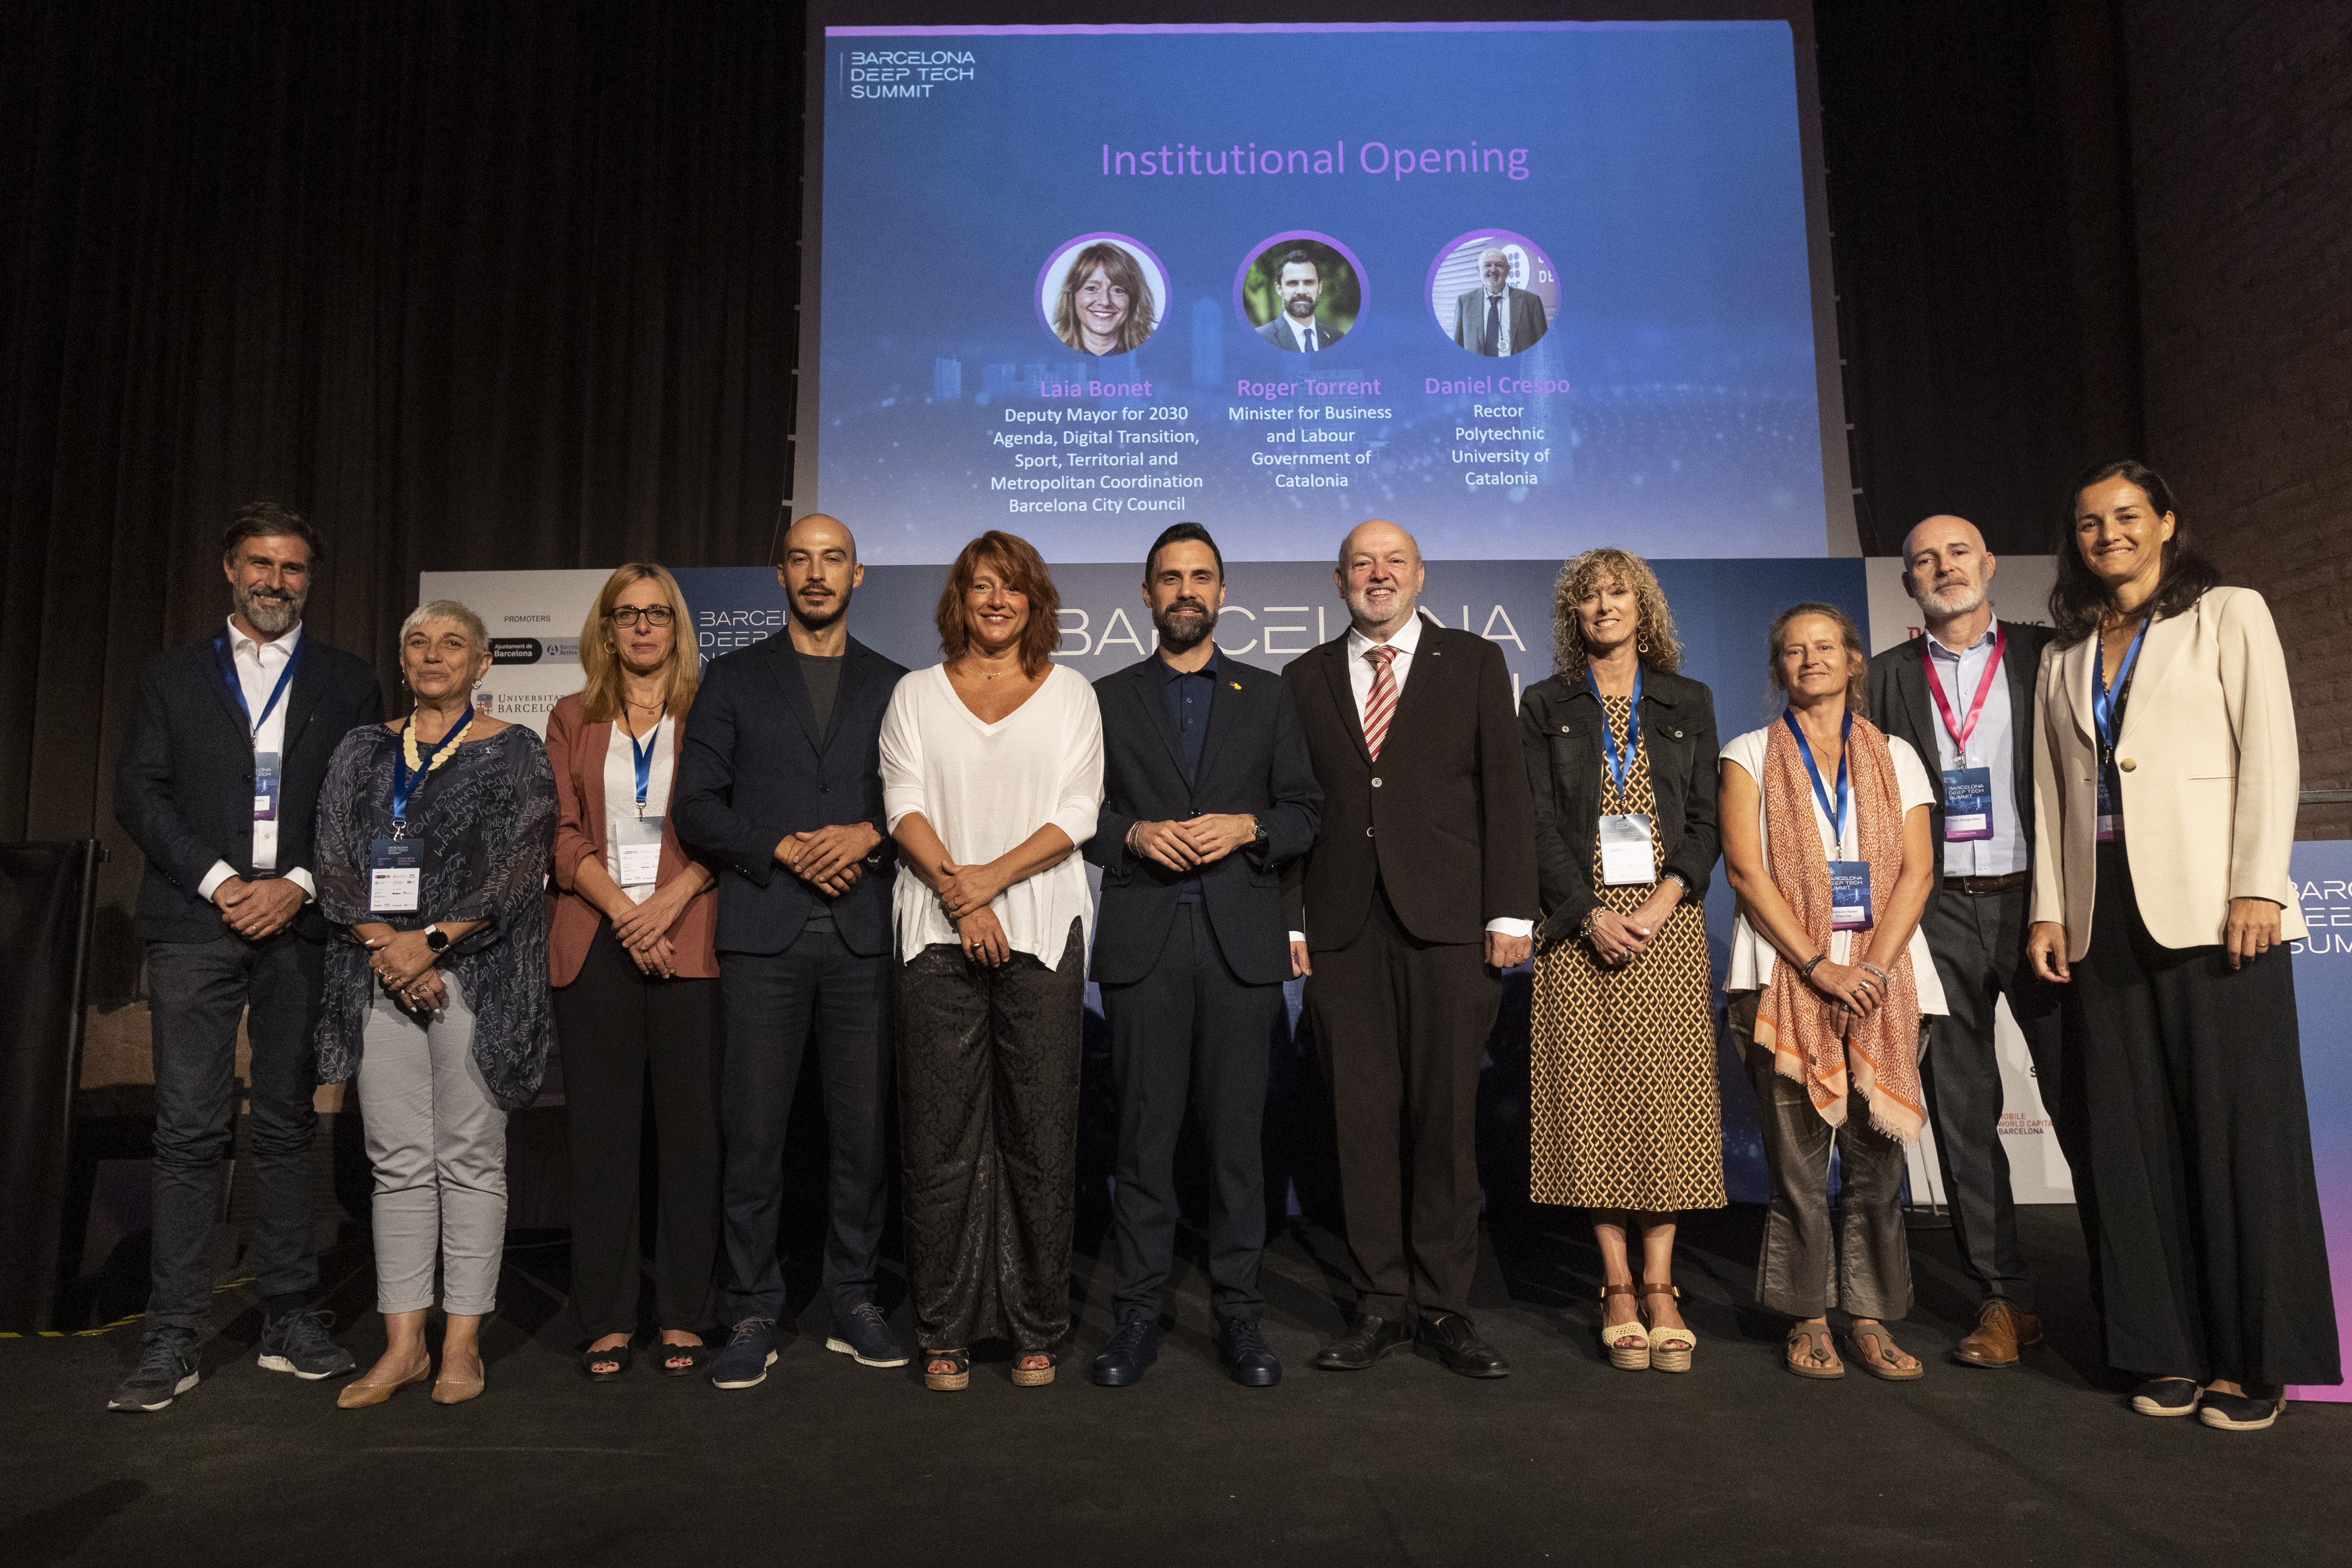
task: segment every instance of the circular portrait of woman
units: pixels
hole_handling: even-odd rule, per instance
[[[1436,323],[1459,348],[1486,357],[1506,357],[1525,352],[1541,339],[1559,309],[1559,273],[1549,257],[1527,237],[1498,229],[1482,229],[1456,237],[1439,252],[1430,269],[1428,297]]]
[[[1318,353],[1337,345],[1353,330],[1368,304],[1369,288],[1362,268],[1352,252],[1334,237],[1311,231],[1287,231],[1263,241],[1244,262],[1235,279],[1234,301],[1237,313],[1257,338],[1285,353]]]
[[[1056,249],[1040,272],[1037,299],[1046,330],[1067,347],[1096,357],[1129,353],[1146,342],[1164,317],[1169,287],[1165,269],[1149,248],[1131,237],[1108,232],[1079,236]]]

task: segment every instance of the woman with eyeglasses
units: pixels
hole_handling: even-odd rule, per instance
[[[699,661],[682,591],[664,566],[642,562],[617,568],[599,594],[580,636],[584,689],[560,700],[549,716],[547,745],[562,806],[555,843],[549,951],[573,1172],[572,1308],[587,1343],[578,1367],[591,1382],[613,1381],[629,1370],[638,1320],[643,1094],[650,1081],[657,1161],[653,1268],[660,1372],[690,1376],[701,1363],[704,1332],[714,1325],[719,1170],[717,1094],[719,1000],[714,874],[681,845],[668,816],[680,737],[697,690]]]

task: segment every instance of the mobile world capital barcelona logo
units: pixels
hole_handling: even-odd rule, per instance
[[[950,84],[976,80],[975,56],[968,50],[931,49],[842,50],[836,57],[837,83],[851,100],[929,99],[936,89]]]

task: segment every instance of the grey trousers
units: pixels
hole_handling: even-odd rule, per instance
[[[1906,1163],[1900,1143],[1870,1126],[1864,1107],[1854,1103],[1843,1126],[1832,1128],[1813,1107],[1805,1086],[1776,1071],[1772,1052],[1755,1047],[1754,1030],[1760,992],[1742,992],[1730,997],[1729,1022],[1757,1096],[1771,1189],[1769,1210],[1758,1267],[1758,1297],[1767,1307],[1800,1318],[1816,1318],[1838,1307],[1856,1317],[1895,1321],[1906,1316],[1912,1301],[1911,1274],[1900,1194]],[[1832,1144],[1839,1158],[1843,1214],[1833,1234],[1827,1190]]]
[[[476,1023],[454,975],[444,974],[447,1004],[428,1020],[406,1014],[377,988],[367,1021],[356,1085],[374,1179],[372,1212],[380,1312],[419,1310],[433,1304],[436,1258],[442,1267],[444,1310],[457,1315],[486,1315],[495,1309],[507,1209],[506,1113],[496,1105],[472,1054]]]

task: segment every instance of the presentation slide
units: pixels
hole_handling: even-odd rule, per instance
[[[815,504],[852,522],[871,562],[935,564],[988,527],[1022,533],[1055,562],[1133,562],[1170,521],[1201,520],[1238,560],[1328,560],[1346,527],[1381,515],[1414,530],[1430,559],[1550,559],[1607,542],[1655,557],[1821,557],[1829,547],[1793,35],[1780,20],[1690,23],[830,27],[824,33],[816,408],[801,420],[803,460],[815,450]]]

